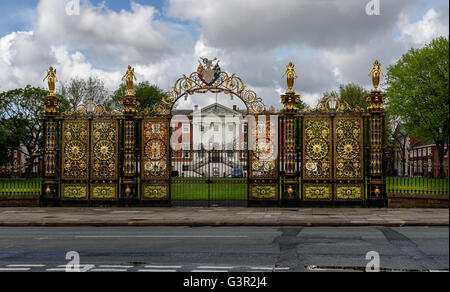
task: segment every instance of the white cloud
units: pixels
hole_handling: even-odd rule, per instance
[[[448,17],[447,18],[447,22],[443,22],[441,18],[443,15],[438,14],[434,8],[431,8],[423,17],[422,19],[414,23],[410,23],[408,17],[405,13],[401,13],[398,23],[398,26],[401,31],[401,35],[400,39],[405,42],[409,42],[415,45],[424,45],[428,43],[433,39],[440,36],[449,34]]]
[[[272,105],[281,108],[279,95],[286,90],[286,81],[281,78],[287,63],[292,60],[300,77],[296,82],[295,89],[306,103],[313,107],[324,92],[338,87],[340,83],[354,82],[367,86],[371,83],[367,74],[374,60],[379,59],[385,68],[410,48],[420,46],[440,35],[448,35],[448,14],[431,8],[416,22],[409,21],[406,7],[410,8],[413,2],[405,0],[382,2],[382,15],[369,17],[365,13],[365,4],[358,0],[343,1],[321,0],[279,0],[251,0],[243,2],[236,0],[170,0],[163,14],[151,6],[131,2],[131,10],[117,12],[110,10],[105,5],[95,6],[84,0],[80,16],[66,16],[64,0],[41,0],[35,10],[36,16],[30,32],[13,32],[0,38],[0,90],[22,87],[28,84],[44,86],[42,79],[50,65],[57,68],[60,81],[67,81],[73,77],[99,76],[110,90],[117,88],[128,63],[135,67],[139,81],[147,81],[169,90],[177,79],[196,70],[199,57],[219,58],[222,69],[231,74],[235,73],[244,80],[248,88],[255,90],[268,107]],[[192,26],[199,27],[199,35],[195,37],[191,30]],[[401,32],[398,37],[393,36],[397,31]]]

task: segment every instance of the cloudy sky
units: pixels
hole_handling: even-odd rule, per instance
[[[368,15],[365,10],[369,0],[128,0],[81,0],[79,15],[66,12],[74,12],[67,3],[75,0],[17,0],[0,2],[1,15],[0,22],[0,91],[28,85],[45,86],[42,80],[50,64],[57,68],[59,78],[63,83],[73,77],[99,76],[110,90],[117,88],[128,64],[135,66],[139,81],[146,80],[168,90],[178,78],[196,70],[199,57],[219,58],[222,70],[239,75],[250,88],[255,90],[268,106],[273,105],[280,109],[279,94],[287,87],[281,77],[288,62],[292,59],[299,75],[295,89],[307,103],[313,106],[325,91],[337,88],[342,83],[354,82],[370,88],[370,79],[367,75],[374,60],[379,59],[385,69],[410,48],[422,46],[436,37],[449,34],[449,0],[380,0],[380,15]],[[202,103],[202,97],[196,97],[188,103]]]

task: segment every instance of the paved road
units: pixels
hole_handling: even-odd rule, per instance
[[[64,271],[67,262],[65,258],[67,251],[76,251],[81,254],[81,270],[96,271],[179,271],[185,272],[200,271],[258,272],[265,271],[313,271],[330,270],[343,271],[345,266],[349,271],[364,269],[367,263],[366,254],[370,251],[377,251],[380,255],[381,267],[385,269],[404,270],[449,270],[449,229],[436,227],[417,227],[395,228],[386,227],[322,228],[302,228],[288,227],[284,228],[252,227],[121,227],[102,228],[86,227],[62,228],[0,227],[0,271]]]

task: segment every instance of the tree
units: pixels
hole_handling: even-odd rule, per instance
[[[73,78],[67,83],[63,83],[60,88],[60,94],[66,98],[69,102],[69,109],[72,111],[76,110],[76,108],[88,102],[93,102],[99,105],[106,105],[109,94],[105,87],[104,82],[97,77],[90,77],[86,79],[78,78]]]
[[[300,101],[296,104],[298,105],[296,105],[300,112],[301,111],[303,110],[306,109],[307,106],[305,102],[302,102],[304,101],[300,99]]]
[[[368,106],[367,101],[367,96],[369,93],[368,91],[359,85],[352,83],[345,85],[340,85],[339,92],[339,98],[341,102],[346,102],[351,108],[355,108],[359,107],[361,109],[367,109]]]
[[[387,102],[388,110],[395,116],[399,117],[404,123],[406,132],[412,136],[425,139],[432,139],[437,146],[439,159],[439,176],[443,178],[443,162],[445,154],[445,147],[449,141],[449,37],[441,37],[432,41],[431,43],[420,49],[412,49],[407,53],[394,65],[389,66],[386,79],[387,91]]]
[[[136,99],[140,102],[140,105],[136,107],[138,111],[142,111],[146,109],[152,109],[154,105],[160,102],[165,92],[156,85],[151,85],[146,81],[135,85],[135,95]],[[109,103],[107,103],[107,107],[118,110],[123,109],[120,101],[127,93],[127,89],[125,84],[122,84],[113,94]]]
[[[7,129],[7,133],[9,141],[6,142],[6,147],[20,151],[28,158],[29,165],[32,166],[35,160],[39,155],[36,150],[38,150],[42,144],[43,140],[43,129],[42,116],[44,108],[41,104],[41,100],[46,96],[48,92],[40,88],[31,87],[29,85],[22,89],[16,89],[0,93],[0,128]],[[27,167],[27,177],[30,177],[31,173],[32,167]],[[23,151],[19,145],[23,145],[26,151]]]
[[[10,153],[9,149],[16,149],[19,147],[19,143],[15,137],[13,137],[9,126],[5,123],[1,122],[2,120],[1,118],[0,120],[0,166],[4,166],[5,165],[9,162],[11,161]]]

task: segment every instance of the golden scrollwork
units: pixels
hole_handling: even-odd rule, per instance
[[[243,101],[247,108],[250,114],[259,114],[266,111],[266,107],[261,98],[252,90],[247,89],[242,79],[236,76],[235,74],[231,75],[216,68],[214,78],[210,83],[206,83],[201,70],[194,72],[189,76],[185,75],[176,81],[173,87],[172,91],[166,92],[161,102],[153,107],[151,113],[159,115],[169,115],[171,112],[173,107],[178,100],[188,95],[192,95],[196,93],[205,93],[209,92],[214,93],[221,93],[235,95]]]
[[[71,116],[105,116],[107,115],[112,116],[116,116],[120,115],[120,113],[114,110],[109,111],[105,109],[106,108],[101,105],[99,105],[92,101],[89,101],[79,106],[74,110],[68,110],[62,113],[62,116],[70,117]]]
[[[333,96],[320,103],[316,106],[315,111],[323,113],[338,112],[336,113],[353,112],[362,112],[363,110],[358,106],[357,105],[353,108],[346,102],[339,99]],[[310,111],[312,110],[308,109],[304,111],[307,112],[312,112]]]

